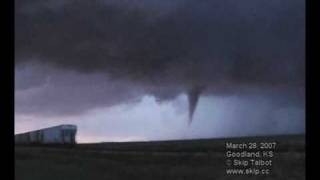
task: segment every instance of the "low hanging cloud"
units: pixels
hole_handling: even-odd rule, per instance
[[[31,66],[20,66],[16,67],[16,74],[15,78],[16,90],[15,95],[16,113],[21,114],[35,114],[43,116],[61,116],[76,115],[84,113],[91,109],[102,107],[108,107],[126,102],[127,104],[139,102],[141,97],[145,92],[140,88],[129,82],[116,82],[108,80],[108,78],[103,75],[97,73],[88,75],[86,74],[82,74],[72,71],[58,70],[47,66],[39,65],[35,65]]]
[[[65,94],[65,98],[75,99],[80,111],[92,107],[91,102],[97,105],[111,104],[129,101],[144,94],[151,94],[157,97],[158,101],[169,100],[182,93],[197,92],[198,87],[204,87],[199,93],[189,93],[191,118],[200,94],[229,95],[241,93],[279,92],[280,99],[302,106],[304,102],[304,58],[305,50],[304,37],[305,29],[304,0],[251,0],[241,1],[233,0],[177,1],[145,1],[108,0],[78,1],[69,0],[61,1],[45,1],[33,0],[29,2],[17,0],[15,16],[16,34],[16,62],[18,67],[27,64],[41,64],[54,69],[53,74],[60,72],[61,79],[53,81],[59,85],[51,86],[49,80],[33,77],[33,83],[17,83],[20,89],[41,84],[48,84],[25,94],[16,93],[20,97],[29,96],[36,92],[40,103],[45,110],[46,105],[56,101],[48,99],[48,94],[71,92],[75,94]],[[89,92],[97,95],[98,99],[92,100],[90,95],[78,99],[79,88],[83,92]],[[84,79],[78,84],[62,80],[69,79]],[[103,85],[106,82],[118,83],[119,88],[112,89],[110,84]],[[70,108],[56,105],[67,112],[73,112]],[[17,104],[29,103],[19,98]],[[73,72],[77,75],[67,75],[69,71]],[[93,86],[89,86],[90,80],[95,82]],[[17,73],[24,73],[19,69]]]

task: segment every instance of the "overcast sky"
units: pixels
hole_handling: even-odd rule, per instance
[[[77,142],[149,140],[182,139],[281,134],[291,134],[304,133],[305,123],[304,95],[305,75],[305,46],[304,42],[305,24],[304,0],[223,0],[206,0],[202,1],[186,0],[100,0],[85,1],[65,0],[34,0],[28,1],[16,0],[15,24],[16,61],[15,76],[15,132],[17,133],[59,124],[72,123],[78,126]]]

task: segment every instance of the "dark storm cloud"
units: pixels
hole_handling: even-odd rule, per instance
[[[70,1],[43,1],[37,0],[27,1],[17,0],[15,21],[16,29],[16,60],[18,64],[32,62],[46,64],[55,68],[67,69],[83,73],[104,73],[113,80],[130,81],[145,88],[147,93],[154,94],[160,101],[173,98],[181,92],[193,92],[195,87],[201,86],[205,87],[203,93],[219,93],[230,94],[251,88],[272,89],[280,89],[295,97],[299,95],[298,99],[303,99],[304,73],[304,0],[249,0],[241,1],[237,0],[171,1],[144,0],[140,1],[117,0]]]
[[[86,72],[101,71],[117,78],[124,78],[141,81],[152,82],[190,83],[197,82],[212,85],[218,82],[225,81],[236,83],[286,84],[295,85],[301,84],[303,80],[304,34],[304,1],[300,0],[242,1],[229,0],[225,1],[185,1],[174,11],[165,16],[157,17],[146,8],[135,9],[127,7],[127,3],[105,3],[109,1],[67,1],[62,5],[52,8],[42,5],[43,1],[25,2],[16,1],[16,50],[17,62],[32,58],[61,67]],[[27,7],[35,7],[27,12]]]

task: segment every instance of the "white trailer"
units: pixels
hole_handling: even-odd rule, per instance
[[[74,144],[76,143],[75,136],[76,136],[77,128],[75,125],[65,124],[67,125],[61,125],[42,129],[28,132],[15,135],[15,143],[18,144]]]

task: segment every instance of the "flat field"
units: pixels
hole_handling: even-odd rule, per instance
[[[238,138],[168,141],[140,142],[112,143],[78,144],[73,147],[57,146],[26,146],[16,145],[15,150],[15,180],[125,180],[196,180],[259,179],[300,180],[305,179],[305,143],[303,135],[290,135],[288,136],[248,137]],[[235,175],[227,174],[226,169],[235,168],[240,166],[226,165],[227,142],[238,143],[255,143],[259,144],[265,142],[269,143],[276,142],[276,146],[272,160],[272,166],[269,166],[270,174],[266,175]],[[244,168],[254,168],[249,165]]]

